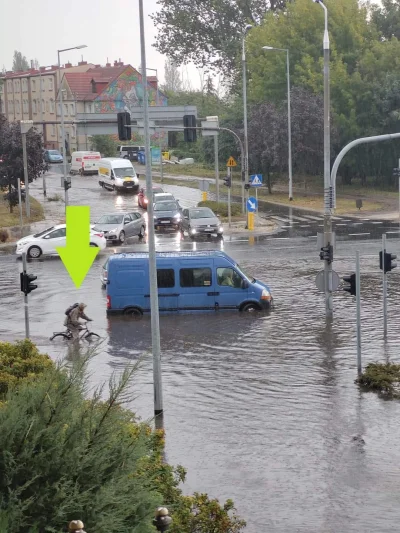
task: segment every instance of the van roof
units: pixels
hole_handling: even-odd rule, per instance
[[[129,167],[133,167],[132,163],[127,159],[116,158],[114,157],[111,157],[107,158],[102,158],[99,162],[99,163],[104,162],[110,162],[108,163],[115,165],[113,166],[124,168]]]
[[[234,262],[226,253],[221,251],[215,250],[205,250],[201,251],[183,251],[179,252],[175,251],[167,252],[156,252],[156,258],[192,258],[215,257],[222,257],[229,260],[229,261]],[[110,260],[114,260],[119,259],[123,260],[136,259],[146,259],[150,256],[148,252],[129,252],[127,253],[117,253],[110,256]]]

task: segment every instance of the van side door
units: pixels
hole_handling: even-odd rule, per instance
[[[178,311],[178,303],[179,291],[176,285],[180,281],[177,278],[174,266],[171,262],[171,264],[163,262],[162,265],[157,265],[157,280],[159,303],[159,307],[160,311]]]
[[[179,278],[178,282],[179,292],[179,308],[183,310],[215,310],[215,295],[214,278],[212,270],[212,262],[208,261],[196,261],[195,266],[192,261],[181,260],[179,267]]]
[[[249,290],[248,287],[248,283],[239,273],[236,269],[229,265],[225,267],[217,266],[215,270],[216,278],[216,301],[220,309],[238,309],[243,301],[247,299]]]

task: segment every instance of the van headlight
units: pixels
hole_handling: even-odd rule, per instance
[[[264,300],[271,301],[272,298],[270,292],[266,289],[264,288],[261,294],[261,300]]]

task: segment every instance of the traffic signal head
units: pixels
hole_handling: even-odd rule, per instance
[[[231,187],[232,183],[232,179],[231,176],[228,176],[224,178],[224,185],[228,186],[226,187]]]
[[[119,140],[125,141],[127,140],[131,140],[131,128],[125,127],[131,125],[131,121],[130,114],[127,112],[121,112],[117,114],[118,126],[118,134]]]
[[[397,267],[397,263],[396,263],[395,259],[397,259],[397,255],[386,252],[384,254],[384,259],[382,263],[382,257],[383,253],[381,250],[379,253],[379,264],[381,271],[383,268],[384,272],[384,273],[388,272]]]
[[[329,244],[325,247],[323,247],[321,248],[320,257],[321,260],[326,260],[329,264],[333,262],[333,246]]]
[[[183,119],[184,131],[184,141],[187,142],[196,142],[197,138],[196,122],[196,118],[195,115],[184,115]]]
[[[32,275],[34,274],[21,273],[20,276],[21,291],[26,295],[35,290],[38,286],[32,282],[36,280],[37,276]]]
[[[355,273],[352,273],[352,274],[345,276],[342,278],[345,283],[350,284],[348,285],[343,287],[343,290],[350,293],[352,295],[356,295],[356,277]]]

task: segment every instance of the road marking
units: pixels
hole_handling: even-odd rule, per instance
[[[274,238],[274,240],[287,240],[291,238],[289,237],[278,237]]]
[[[347,226],[347,224],[345,223],[337,223],[334,225],[339,226]]]
[[[282,222],[288,222],[288,219],[282,218],[278,216],[274,215],[271,215],[271,218],[273,218]]]
[[[400,231],[400,230],[395,230],[393,231],[387,231],[386,234],[392,234],[399,233]]]
[[[353,225],[361,225],[364,223],[360,222],[353,222]]]
[[[310,227],[310,225],[308,224],[306,225],[300,225],[299,227],[303,228],[306,227]]]
[[[316,221],[319,221],[323,220],[323,217],[319,216],[321,217],[319,217],[308,215],[304,215],[308,218]]]
[[[359,236],[366,235],[370,235],[370,233],[355,233],[353,234],[347,234],[350,236]]]
[[[370,223],[374,224],[383,224],[383,222],[381,221],[374,221]]]

